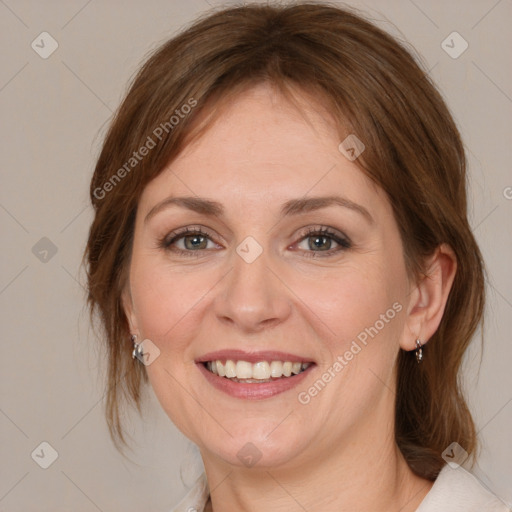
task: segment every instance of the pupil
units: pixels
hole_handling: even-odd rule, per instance
[[[322,245],[324,245],[321,241],[326,241],[330,242],[330,240],[328,237],[322,236],[323,237],[318,237],[314,238],[314,242],[313,243],[315,248],[321,249],[323,250],[327,250],[328,248],[329,247],[325,247],[322,249]]]
[[[204,237],[199,235],[193,235],[190,237],[186,238],[186,244],[185,242],[186,247],[188,242],[191,245],[187,248],[197,248],[201,245],[201,240],[202,238],[204,242]]]

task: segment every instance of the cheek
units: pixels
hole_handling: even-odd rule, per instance
[[[190,318],[194,316],[194,308],[198,306],[215,283],[211,274],[186,272],[179,272],[167,265],[148,257],[143,256],[133,261],[130,276],[130,281],[133,303],[139,329],[144,337],[148,338],[158,345],[163,344],[166,339],[173,338],[183,329],[184,323],[190,327]]]
[[[158,358],[146,368],[151,386],[162,407],[173,422],[187,437],[193,437],[195,431],[190,418],[201,417],[202,411],[195,400],[190,398],[190,393],[183,390],[190,388],[190,383],[195,382],[197,370],[191,354],[193,340],[200,337],[201,320],[200,315],[201,309],[208,299],[207,293],[216,282],[211,273],[179,272],[160,262],[154,257],[142,255],[133,259],[130,275],[130,284],[135,313],[142,338],[151,340],[160,350]]]
[[[398,310],[402,309],[403,294],[402,277],[397,268],[395,269],[368,261],[366,265],[344,266],[315,282],[302,281],[300,285],[301,297],[307,305],[311,307],[320,320],[328,327],[328,331],[334,339],[334,345],[342,348],[345,343],[372,326],[377,322],[377,327],[381,327],[383,314],[386,326],[391,323],[387,319],[395,320]]]
[[[405,302],[407,290],[407,277],[399,246],[397,250],[376,254],[360,259],[357,265],[342,267],[328,279],[323,280],[321,288],[309,287],[309,303],[314,305],[316,314],[329,328],[330,335],[325,339],[328,352],[325,364],[327,369],[340,355],[347,364],[351,379],[364,379],[370,369],[387,381],[391,376],[392,369],[399,347],[399,341],[404,325]]]

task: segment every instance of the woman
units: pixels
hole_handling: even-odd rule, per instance
[[[137,75],[108,132],[90,187],[95,212],[86,253],[91,311],[100,313],[109,352],[107,416],[113,440],[121,447],[125,442],[119,409],[124,398],[140,406],[140,388],[148,379],[165,412],[181,431],[199,447],[206,472],[175,511],[290,510],[475,511],[508,509],[460,466],[476,451],[475,428],[457,381],[461,359],[481,319],[484,305],[483,263],[466,216],[465,157],[459,133],[441,97],[414,59],[393,39],[355,13],[327,5],[302,3],[286,6],[248,6],[223,10],[200,20],[156,51]]]

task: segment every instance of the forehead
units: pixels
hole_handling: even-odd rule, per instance
[[[311,195],[340,193],[354,201],[372,204],[383,194],[354,162],[349,161],[339,150],[340,132],[336,122],[326,109],[306,95],[297,96],[298,107],[268,85],[259,85],[241,93],[228,103],[224,103],[216,119],[201,136],[191,142],[145,189],[140,202],[146,210],[169,195],[193,195],[213,197],[224,203],[238,208],[261,204],[270,205],[275,202],[281,204],[288,199]]]

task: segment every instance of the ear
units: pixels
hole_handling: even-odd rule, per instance
[[[427,260],[425,274],[411,289],[407,312],[407,317],[403,337],[400,342],[401,348],[405,350],[415,350],[417,338],[424,344],[431,338],[438,328],[442,318],[457,269],[457,260],[454,252],[448,244],[441,244],[432,256]]]
[[[130,333],[134,334],[138,333],[138,328],[135,314],[129,285],[127,284],[124,288],[121,295],[121,299],[122,305],[129,325]]]

